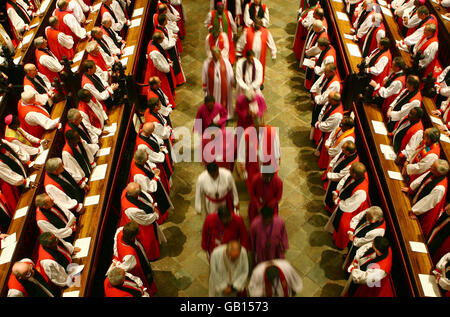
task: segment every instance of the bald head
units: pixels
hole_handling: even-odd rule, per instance
[[[58,8],[63,9],[61,10],[65,10],[66,9],[68,5],[68,1],[66,0],[58,0],[57,3]]]
[[[323,28],[323,24],[321,20],[315,20],[313,23],[313,28],[314,32],[320,32]]]
[[[30,263],[20,262],[15,262],[12,268],[12,273],[18,280],[23,279],[21,280],[27,279],[32,276],[32,266]]]
[[[145,135],[149,136],[153,133],[155,128],[153,123],[151,122],[146,122],[143,126],[142,130]]]
[[[28,77],[33,78],[37,75],[37,69],[35,65],[30,63],[29,63],[25,65],[24,64],[24,69]]]
[[[133,182],[132,182],[128,184],[126,188],[127,192],[127,195],[134,197],[136,197],[140,194],[141,190],[141,188],[140,184]]]
[[[233,240],[227,243],[226,253],[229,259],[233,262],[237,260],[240,256],[241,250],[241,246],[239,242],[235,240]]]

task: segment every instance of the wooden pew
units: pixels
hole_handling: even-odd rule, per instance
[[[41,2],[41,9],[47,2],[48,4],[46,10],[42,13],[40,8],[39,10],[40,14],[33,18],[29,26],[38,25],[33,28],[25,32],[24,38],[31,37],[29,41],[26,44],[22,45],[22,41],[16,49],[16,52],[14,58],[14,62],[17,64],[21,63],[24,64],[34,62],[35,56],[35,48],[33,43],[35,38],[40,36],[44,36],[48,20],[52,15],[53,12],[56,7],[57,0],[46,0]]]
[[[407,186],[403,182],[391,180],[387,172],[388,170],[400,172],[394,161],[384,160],[379,145],[383,144],[392,145],[388,137],[375,134],[370,120],[383,121],[380,110],[371,105],[364,105],[358,108],[354,103],[352,107],[355,117],[356,124],[361,134],[362,140],[369,159],[369,166],[378,173],[374,172],[376,185],[382,195],[381,199],[386,219],[393,234],[392,244],[396,245],[400,256],[401,264],[408,286],[409,296],[425,296],[421,284],[419,274],[431,274],[432,269],[434,268],[429,254],[413,252],[408,241],[413,241],[425,243],[418,220],[409,218],[409,211],[411,207],[410,201],[401,190],[401,186]],[[348,51],[347,43],[353,42],[343,37],[343,33],[349,34],[350,28],[350,22],[337,19],[337,12],[345,12],[343,4],[332,0],[327,3],[331,13],[330,16],[339,40],[339,50],[344,54],[343,58],[349,73],[356,73],[358,64],[363,60],[359,57],[351,56]],[[375,150],[376,155],[372,154]]]
[[[7,234],[16,234],[16,239],[17,243],[10,261],[0,265],[0,296],[6,296],[7,288],[7,283],[12,266],[15,262],[25,257],[31,256],[30,250],[34,245],[35,240],[30,243],[28,234],[32,227],[36,227],[35,219],[34,200],[37,194],[43,192],[42,188],[44,177],[44,165],[31,174],[36,176],[35,182],[38,186],[35,188],[31,188],[23,192],[17,204],[16,211],[28,207],[26,214],[19,218],[13,218],[8,229]],[[54,129],[45,133],[43,137],[49,141],[48,146],[49,154],[47,158],[57,154],[57,151],[62,148],[61,141],[63,131]],[[59,118],[65,118],[68,107],[66,107],[67,100],[64,100],[54,105],[51,116],[52,119]],[[65,122],[62,120],[61,122],[64,128]]]
[[[105,224],[112,209],[113,193],[116,185],[121,163],[127,146],[126,139],[119,137],[121,130],[127,135],[127,131],[131,128],[130,122],[131,115],[124,105],[119,105],[107,112],[111,122],[117,122],[117,129],[116,134],[112,137],[100,139],[100,148],[111,147],[111,155],[99,157],[97,161],[97,165],[108,163],[105,179],[101,181],[89,182],[91,187],[86,197],[96,195],[100,195],[100,199],[98,205],[90,206],[86,207],[86,211],[80,218],[81,227],[78,229],[76,239],[91,237],[89,252],[87,256],[80,259],[75,259],[74,262],[85,266],[80,276],[80,283],[64,290],[63,296],[85,297],[90,296],[92,284],[98,263],[101,243],[105,229]],[[137,71],[137,61],[140,55],[142,44],[140,40],[144,35],[149,3],[145,0],[137,0],[134,5],[134,10],[139,10],[143,7],[143,14],[135,18],[141,18],[141,24],[137,27],[129,29],[126,39],[127,47],[135,46],[133,54],[127,56],[127,66],[126,75],[134,75]],[[111,239],[114,237],[107,237]]]

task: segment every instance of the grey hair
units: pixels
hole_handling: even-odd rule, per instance
[[[70,122],[76,119],[80,113],[77,109],[73,108],[69,109],[67,116],[68,121],[70,121]]]
[[[50,158],[46,163],[45,167],[47,172],[52,173],[59,169],[59,168],[62,164],[62,162],[61,158],[60,158],[54,157],[56,158]]]
[[[449,165],[448,161],[440,159],[438,159],[437,162],[438,162],[436,170],[441,175],[446,175],[448,173],[449,169]]]
[[[148,155],[145,149],[139,149],[135,152],[134,156],[135,162],[139,164],[141,164],[145,163],[148,159]]]
[[[98,45],[97,42],[93,41],[90,41],[86,46],[86,51],[89,53],[94,52]]]
[[[378,221],[382,219],[383,217],[383,212],[381,208],[377,206],[373,206],[369,208],[368,207],[367,214],[371,215],[373,220],[376,221]]]
[[[125,276],[122,274],[123,270],[122,268],[118,267],[114,267],[108,272],[107,276],[110,283],[114,286],[122,285],[125,279]]]
[[[34,46],[39,47],[44,43],[44,39],[41,35],[40,37],[37,37],[34,41]]]

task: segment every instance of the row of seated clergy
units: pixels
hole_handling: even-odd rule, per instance
[[[93,169],[96,165],[95,160],[95,155],[99,148],[98,143],[100,137],[108,133],[104,128],[109,122],[104,106],[97,101],[89,91],[85,89],[81,89],[78,93],[79,101],[78,109],[69,109],[67,124],[65,128],[65,136],[66,142],[62,151],[62,160],[58,158],[48,159],[46,166],[46,175],[44,180],[45,190],[52,198],[59,207],[79,212],[84,208],[82,204],[84,197],[84,193],[89,190],[88,180]]]
[[[70,244],[64,244],[52,232],[44,232],[40,234],[38,239],[39,243],[36,264],[30,259],[23,259],[13,265],[12,272],[9,278],[8,285],[8,297],[59,297],[63,288],[72,285],[75,281],[70,278],[70,270],[72,262],[72,256],[80,251],[79,247],[74,247]]]
[[[164,186],[169,186],[168,177],[165,173],[163,163],[155,164],[147,151],[152,151],[154,157],[156,148],[152,138],[146,147],[136,148],[130,171],[130,182],[124,190],[121,199],[121,220],[115,236],[113,263],[110,270],[118,267],[140,279],[131,279],[136,283],[128,283],[125,289],[119,288],[123,291],[130,292],[129,288],[140,287],[143,291],[147,290],[149,295],[153,296],[157,289],[156,285],[153,280],[153,275],[150,263],[160,257],[159,244],[167,241],[159,226],[168,216],[168,210],[174,208],[168,195],[170,188]],[[118,284],[110,280],[109,275],[105,282],[105,296],[115,296]],[[142,132],[144,137],[150,128],[149,139],[153,137],[154,124],[149,122],[144,125]]]
[[[157,290],[150,263],[160,257],[160,244],[167,241],[159,226],[168,218],[168,210],[174,208],[169,196],[173,163],[170,150],[172,143],[172,129],[169,123],[172,106],[160,86],[162,81],[157,77],[151,77],[148,95],[148,106],[144,114],[145,122],[137,137],[136,146],[130,168],[129,183],[123,191],[121,198],[121,219],[116,233],[114,245],[114,258],[104,285],[105,289],[105,296],[153,296]],[[124,279],[119,276],[125,275]]]
[[[85,14],[89,12],[90,8],[81,0],[68,1],[66,0],[57,0],[57,6],[52,15],[57,17],[61,24],[58,29],[66,34],[72,36],[71,32],[83,39],[86,35],[86,31],[81,26],[85,21]],[[10,23],[12,33],[15,46],[17,45],[22,38],[25,32],[30,29],[31,20],[40,13],[43,13],[38,8],[24,0],[8,0],[6,5],[8,18]]]
[[[67,278],[71,255],[80,250],[72,245],[77,227],[76,219],[84,210],[83,202],[85,193],[89,190],[88,180],[93,167],[95,167],[94,155],[98,148],[98,140],[99,136],[106,133],[103,129],[108,118],[103,106],[95,100],[88,90],[82,89],[78,94],[80,101],[78,109],[69,109],[65,131],[66,142],[62,151],[62,158],[52,158],[47,160],[45,168],[44,186],[45,194],[38,195],[35,202],[36,208],[36,221],[41,233],[37,267],[52,291],[52,296],[59,294],[58,287],[70,286],[72,282]],[[30,291],[29,286],[33,286],[30,290],[42,292],[43,286],[46,290],[48,286],[38,279],[38,289],[33,285],[20,282],[18,287],[17,280],[13,278],[14,274],[10,277],[10,296],[22,296],[14,293],[17,288],[23,293],[23,286],[26,291]]]
[[[6,231],[19,198],[19,192],[17,186],[27,188],[31,186],[35,186],[29,177],[32,171],[29,169],[36,166],[31,158],[42,152],[47,143],[43,138],[44,131],[62,127],[58,120],[51,120],[49,113],[44,106],[36,101],[36,93],[33,89],[27,88],[21,95],[21,99],[18,104],[18,117],[8,116],[5,122],[7,125],[5,132],[5,139],[2,140],[2,146],[1,161],[2,167],[1,171],[2,215],[2,229]],[[36,76],[35,68],[30,72],[31,67],[27,67],[29,73],[34,72]]]

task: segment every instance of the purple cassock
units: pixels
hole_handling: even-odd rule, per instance
[[[210,125],[214,123],[214,118],[218,116],[220,117],[216,124],[222,130],[225,126],[227,118],[227,110],[220,104],[216,102],[212,110],[213,111],[209,111],[205,104],[200,106],[197,113],[196,118],[201,120],[202,126],[198,126],[198,122],[194,126],[194,131],[202,134]]]
[[[253,125],[253,119],[250,113],[249,108],[249,104],[250,104],[245,95],[241,95],[237,97],[235,111],[238,117],[237,124],[238,127],[242,127],[245,129],[248,127]],[[255,94],[255,98],[258,106],[258,117],[262,117],[263,114],[267,109],[264,97],[258,94]]]
[[[289,246],[287,234],[284,222],[280,217],[274,215],[272,223],[266,226],[263,221],[262,215],[257,215],[251,224],[250,231],[251,249],[255,252],[256,258],[256,264],[273,259],[285,258],[285,253]]]

